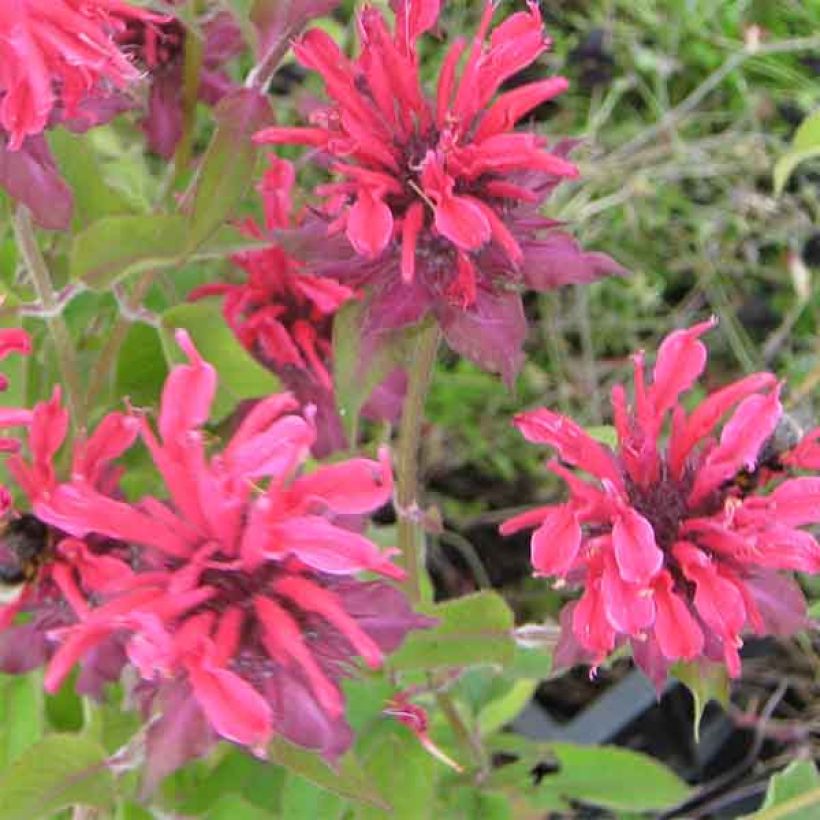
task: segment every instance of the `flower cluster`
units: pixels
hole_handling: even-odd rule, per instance
[[[247,274],[247,280],[239,284],[219,283],[206,284],[192,292],[189,298],[195,299],[212,295],[224,296],[223,311],[226,321],[246,348],[278,374],[304,403],[313,402],[321,408],[332,401],[332,380],[329,368],[331,345],[332,317],[345,302],[354,297],[354,291],[330,278],[319,278],[301,270],[300,264],[273,240],[272,232],[290,226],[292,208],[291,193],[295,178],[294,169],[289,162],[272,157],[258,187],[264,210],[264,229],[249,219],[242,227],[249,236],[272,241],[266,248],[235,254],[231,260]]]
[[[573,282],[588,282],[621,269],[605,255],[583,253],[571,238],[537,210],[560,180],[577,176],[577,168],[566,159],[567,144],[548,151],[543,137],[514,129],[517,122],[542,103],[566,90],[565,78],[549,78],[498,94],[501,85],[538,58],[549,46],[535,2],[489,32],[494,6],[487,2],[473,41],[456,40],[445,55],[434,99],[425,95],[420,81],[418,39],[438,22],[439,0],[395,0],[396,22],[392,33],[380,11],[366,6],[357,17],[362,52],[354,61],[346,57],[328,35],[314,28],[293,45],[300,64],[321,74],[331,103],[312,112],[310,127],[273,126],[256,134],[257,141],[270,144],[302,144],[320,150],[339,179],[317,189],[324,199],[321,213],[303,226],[302,236],[291,241],[312,268],[355,286],[370,285],[367,328],[374,333],[414,323],[432,310],[453,349],[512,380],[519,365],[526,326],[518,290],[526,286],[541,290]]]
[[[122,0],[13,0],[0,3],[0,184],[15,199],[27,205],[40,225],[47,228],[66,228],[70,222],[73,202],[72,193],[59,174],[42,133],[48,126],[59,122],[76,130],[83,130],[107,120],[127,105],[118,92],[139,78],[140,71],[114,41],[129,23],[150,26],[162,24],[167,18],[130,5]]]
[[[526,439],[555,448],[559,459],[548,466],[569,485],[569,501],[525,512],[501,525],[504,534],[533,526],[532,561],[536,573],[584,588],[582,596],[563,610],[560,662],[601,661],[620,643],[629,639],[637,662],[659,686],[673,661],[699,659],[724,660],[732,677],[740,673],[741,634],[748,629],[760,634],[789,634],[805,624],[805,604],[798,585],[777,570],[820,571],[820,545],[804,527],[820,522],[820,478],[794,475],[794,469],[817,469],[819,429],[811,432],[789,452],[770,459],[764,451],[781,420],[780,387],[772,373],[754,373],[713,393],[687,414],[680,396],[692,388],[705,367],[708,352],[699,337],[713,325],[711,321],[669,334],[660,346],[650,384],[645,383],[643,354],[634,356],[634,400],[630,408],[622,385],[613,388],[612,403],[618,445],[615,451],[592,438],[573,421],[544,408],[520,414],[514,421]]]
[[[197,288],[188,296],[191,300],[215,295],[223,297],[223,316],[239,340],[255,357],[278,375],[302,405],[315,405],[317,437],[312,451],[322,457],[347,445],[337,410],[332,379],[332,325],[335,314],[348,300],[359,297],[355,291],[332,278],[312,275],[275,240],[276,233],[292,223],[292,189],[296,178],[292,163],[272,157],[258,187],[264,211],[264,228],[248,218],[241,227],[250,236],[271,241],[266,248],[234,254],[232,261],[248,275],[243,283],[210,283]],[[375,388],[362,412],[368,417],[393,421],[398,417],[405,384],[404,372],[397,369]]]
[[[58,481],[52,459],[64,440],[68,421],[58,396],[36,407],[30,420],[29,461],[17,454],[9,460],[10,470],[29,498],[34,516],[50,528],[54,543],[51,559],[3,614],[2,659],[6,671],[21,671],[49,658],[45,687],[54,692],[77,661],[83,663],[87,691],[99,694],[101,681],[117,678],[127,663],[140,679],[135,695],[146,711],[157,715],[148,732],[147,783],[152,784],[190,757],[207,751],[220,736],[262,754],[275,733],[334,759],[352,742],[338,679],[352,672],[358,659],[375,669],[411,629],[426,627],[431,621],[413,613],[402,592],[383,580],[358,580],[360,572],[400,580],[402,571],[353,525],[365,514],[385,504],[392,495],[392,474],[386,451],[376,461],[360,458],[301,472],[316,434],[309,411],[300,412],[289,394],[273,395],[256,404],[221,452],[208,455],[203,430],[217,386],[215,370],[199,356],[185,332],[177,337],[190,362],[172,369],[163,391],[157,433],[142,414],[109,414],[93,435],[75,444],[70,481]],[[168,489],[168,501],[149,496],[130,504],[116,491],[118,472],[111,462],[129,447],[140,435]],[[20,610],[34,616],[25,623],[8,627]]]

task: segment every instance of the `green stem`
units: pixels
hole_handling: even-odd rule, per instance
[[[131,326],[131,321],[127,316],[119,314],[93,369],[87,394],[90,405],[104,388],[111,375],[117,356]],[[155,271],[147,271],[142,274],[125,300],[126,306],[131,310],[137,310],[152,284],[156,275]]]
[[[417,502],[418,480],[418,455],[421,427],[424,416],[424,404],[431,379],[440,337],[438,324],[430,324],[420,330],[408,367],[408,384],[399,431],[396,497],[398,512],[398,542],[401,553],[401,562],[407,574],[403,587],[411,601],[418,602],[421,597],[420,581],[423,557],[423,528],[421,524]]]
[[[470,730],[449,694],[445,692],[437,692],[436,697],[436,703],[447,720],[456,739],[463,749],[468,753],[479,770],[483,773],[488,765],[485,751],[480,741]]]
[[[66,398],[71,414],[73,424],[80,428],[84,427],[86,422],[83,394],[77,361],[76,349],[62,314],[47,265],[38,245],[29,210],[23,205],[18,205],[13,218],[14,230],[20,252],[42,308],[46,315],[46,323],[53,341],[61,379],[66,391]]]

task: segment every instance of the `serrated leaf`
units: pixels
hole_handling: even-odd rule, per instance
[[[48,817],[66,807],[77,804],[93,806],[104,809],[114,802],[114,779],[106,763],[105,750],[97,743],[80,735],[52,735],[30,748],[0,776],[0,820],[30,820],[41,817]]]
[[[252,135],[270,122],[272,115],[269,100],[255,89],[242,88],[223,97],[213,111],[217,127],[202,161],[197,177],[186,247],[192,251],[214,233],[233,214],[251,182],[259,149],[252,141]]]
[[[78,230],[105,216],[130,213],[132,209],[126,198],[106,181],[94,151],[91,139],[86,135],[73,134],[62,127],[47,131],[49,145],[56,158],[61,174],[71,187],[74,198],[74,208],[72,222],[74,229]]]
[[[766,794],[761,810],[749,816],[749,820],[761,820],[774,817],[792,820],[813,816],[811,808],[813,805],[815,813],[820,810],[820,776],[814,763],[809,760],[797,760],[791,762],[784,770],[772,776]]]
[[[706,706],[710,700],[714,700],[726,708],[729,702],[730,688],[728,674],[724,665],[706,662],[676,662],[671,669],[672,675],[685,685],[692,695],[694,703],[693,718],[693,729],[695,740],[699,740],[700,723]]]
[[[82,280],[93,289],[105,289],[123,275],[169,264],[179,256],[183,247],[186,233],[185,219],[178,215],[108,216],[95,222],[75,237],[70,254],[69,272],[72,278]]]
[[[513,659],[515,644],[512,636],[513,615],[503,598],[494,592],[485,591],[440,604],[420,607],[421,612],[439,620],[436,627],[411,633],[397,652],[390,656],[387,663],[391,669],[400,670],[492,664],[505,665]]]
[[[201,355],[216,369],[219,379],[218,389],[212,412],[212,419],[217,420],[227,415],[243,400],[262,397],[278,391],[281,385],[276,376],[257,362],[238,341],[222,316],[219,299],[210,298],[173,307],[162,315],[163,332],[161,338],[166,357],[171,364],[184,360],[173,336],[173,330],[183,328],[188,331]]]
[[[780,157],[775,164],[773,172],[774,186],[775,193],[779,195],[793,172],[799,164],[809,159],[820,156],[820,110],[806,117],[794,135],[791,148]]]
[[[105,217],[93,223],[75,236],[70,254],[69,271],[71,278],[83,280],[91,289],[106,290],[114,283],[127,275],[146,270],[167,268],[191,260],[226,257],[232,253],[261,247],[260,241],[246,236],[230,226],[223,226],[203,244],[191,247],[186,219],[179,215],[126,215]]]
[[[271,760],[307,780],[337,795],[388,811],[391,806],[374,786],[353,752],[346,753],[332,768],[316,753],[291,744],[277,736],[268,749]]]
[[[691,790],[682,780],[664,765],[645,754],[612,746],[586,746],[562,742],[538,743],[519,737],[503,735],[493,745],[494,750],[519,756],[517,763],[502,767],[489,777],[488,787],[502,786],[524,797],[533,806],[547,810],[566,810],[568,801],[577,801],[615,811],[644,812],[667,809],[686,800]],[[538,763],[548,762],[557,769],[548,772],[536,783],[530,772]]]

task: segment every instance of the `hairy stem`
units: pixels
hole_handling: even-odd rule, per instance
[[[67,401],[73,422],[78,427],[86,426],[85,405],[77,360],[76,350],[61,311],[61,304],[55,291],[47,265],[38,245],[29,209],[22,205],[18,205],[13,218],[14,229],[18,247],[44,313],[47,326],[53,342],[62,382],[65,388]]]
[[[440,336],[438,325],[432,324],[421,329],[408,364],[408,384],[399,431],[396,499],[398,510],[398,541],[401,552],[401,562],[406,571],[405,590],[411,601],[418,602],[421,596],[420,584],[423,556],[423,532],[417,500],[418,482],[418,455],[421,427],[424,415],[424,405],[434,367]]]

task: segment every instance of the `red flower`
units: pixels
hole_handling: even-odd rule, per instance
[[[354,291],[329,278],[320,278],[303,272],[297,262],[280,246],[272,244],[267,248],[237,254],[231,259],[248,274],[247,281],[241,284],[209,284],[196,289],[191,295],[193,299],[216,294],[225,296],[224,313],[226,321],[246,348],[283,375],[290,369],[305,371],[319,384],[328,390],[333,388],[327,365],[331,350],[332,317],[342,304],[354,296]],[[289,162],[272,157],[259,187],[265,213],[265,231],[250,220],[243,225],[247,234],[261,239],[275,230],[289,226],[294,170]]]
[[[120,542],[93,536],[81,540],[47,525],[27,512],[6,515],[4,536],[0,540],[2,563],[8,571],[22,570],[19,551],[12,544],[22,527],[41,541],[42,565],[26,580],[15,599],[0,609],[0,669],[6,673],[22,673],[41,665],[54,652],[53,629],[69,626],[96,601],[118,589],[133,576],[128,547]],[[27,424],[27,455],[21,452],[17,441],[7,469],[27,498],[32,510],[59,486],[53,460],[64,442],[68,428],[68,413],[61,405],[59,387],[50,400],[36,405],[33,411],[17,410],[18,422]],[[79,438],[74,445],[70,474],[90,486],[109,491],[115,487],[118,473],[110,463],[132,445],[138,433],[137,420],[119,413],[110,413],[98,426],[92,436]],[[118,679],[125,657],[121,642],[113,635],[85,658],[77,682],[77,691],[101,698],[104,683]],[[26,616],[24,623],[17,622],[21,612]]]
[[[140,17],[133,17],[125,21],[125,28],[116,35],[116,42],[123,51],[133,55],[134,63],[150,72],[150,86],[147,115],[142,124],[151,150],[164,158],[172,157],[182,133],[183,125],[183,61],[186,35],[185,26],[175,18],[168,18],[162,23]],[[243,46],[242,34],[231,13],[223,11],[202,16],[197,22],[203,36],[202,64],[199,75],[198,98],[209,105],[216,105],[235,85],[223,69],[224,65],[241,51]]]
[[[494,5],[487,3],[476,35],[469,45],[460,37],[445,55],[434,100],[424,96],[419,77],[418,37],[435,25],[439,11],[438,0],[395,0],[396,28],[391,33],[380,11],[366,6],[357,17],[362,50],[357,60],[349,60],[327,34],[314,28],[293,46],[298,61],[321,74],[332,104],[313,113],[311,127],[270,127],[256,134],[259,142],[278,144],[298,143],[322,150],[340,180],[317,188],[324,197],[324,212],[319,223],[306,223],[300,251],[317,270],[356,285],[371,284],[370,328],[373,332],[412,323],[433,310],[453,348],[510,379],[518,368],[526,326],[517,289],[527,286],[543,290],[570,282],[586,282],[621,269],[604,255],[582,253],[568,235],[553,231],[554,223],[541,217],[536,210],[557,183],[578,173],[565,158],[566,146],[548,152],[544,138],[512,130],[517,122],[537,106],[566,90],[566,79],[558,77],[535,82],[496,96],[502,84],[541,55],[548,48],[536,2],[528,4],[528,11],[513,14],[488,36]],[[347,239],[342,245],[320,240],[342,231]],[[463,69],[456,80],[456,68],[463,56]]]
[[[216,388],[216,372],[198,354],[187,335],[180,331],[177,338],[191,363],[173,369],[163,390],[157,436],[144,418],[140,421],[142,436],[168,489],[168,503],[149,496],[132,505],[98,490],[80,474],[39,499],[33,508],[41,519],[78,539],[91,535],[116,539],[138,551],[133,574],[112,594],[75,607],[78,624],[53,633],[61,645],[47,669],[46,688],[55,690],[74,663],[110,637],[123,636],[128,657],[142,679],[146,701],[161,713],[149,737],[149,780],[154,781],[221,737],[263,753],[274,732],[332,758],[347,748],[353,737],[344,717],[344,700],[338,681],[360,657],[368,667],[380,667],[384,654],[397,647],[409,629],[426,626],[430,621],[414,614],[400,591],[381,581],[358,581],[354,576],[365,570],[390,578],[401,578],[401,570],[367,538],[342,526],[340,517],[361,515],[382,506],[392,495],[392,476],[386,452],[377,461],[354,459],[300,474],[316,434],[309,416],[295,414],[296,402],[288,395],[273,395],[253,407],[222,452],[207,456],[202,432]]]
[[[0,5],[0,125],[9,135],[9,150],[18,150],[27,136],[37,135],[45,129],[53,112],[59,107],[65,118],[83,117],[81,105],[91,93],[122,87],[139,78],[139,72],[118,48],[111,37],[130,19],[161,21],[165,19],[118,0],[11,0]]]
[[[259,238],[269,237],[273,243],[266,248],[233,255],[232,261],[247,273],[247,280],[240,284],[217,283],[204,285],[194,290],[188,298],[196,299],[212,295],[224,295],[223,312],[226,321],[246,348],[279,376],[303,406],[313,404],[317,407],[316,425],[318,437],[313,450],[319,457],[346,446],[341,421],[336,410],[332,379],[332,324],[334,315],[343,304],[356,296],[354,291],[330,277],[318,277],[304,271],[303,266],[274,241],[275,232],[291,225],[291,192],[296,177],[290,162],[272,157],[258,188],[266,217],[264,229],[249,220],[243,226],[247,234]],[[404,378],[400,371],[377,388],[365,412],[374,417],[396,419],[400,409]]]
[[[755,373],[711,394],[687,414],[679,398],[694,385],[706,366],[707,351],[699,337],[715,323],[707,322],[669,334],[660,346],[650,385],[645,384],[643,354],[635,355],[635,404],[629,408],[623,386],[613,388],[612,401],[619,446],[615,451],[595,440],[569,419],[544,408],[520,414],[514,421],[527,440],[554,446],[559,458],[548,466],[568,483],[569,501],[536,509],[506,521],[501,530],[506,534],[534,526],[532,560],[536,573],[583,587],[583,595],[562,612],[563,640],[558,655],[563,662],[586,659],[598,664],[619,643],[630,638],[637,663],[659,684],[673,661],[701,658],[724,660],[732,677],[740,674],[741,633],[748,629],[760,634],[787,634],[805,624],[804,600],[797,584],[777,570],[820,571],[820,545],[803,527],[820,521],[820,477],[795,477],[788,465],[807,466],[798,457],[809,445],[802,443],[775,466],[750,474],[782,415],[777,380],[769,373]],[[719,435],[715,432],[730,411]]]

